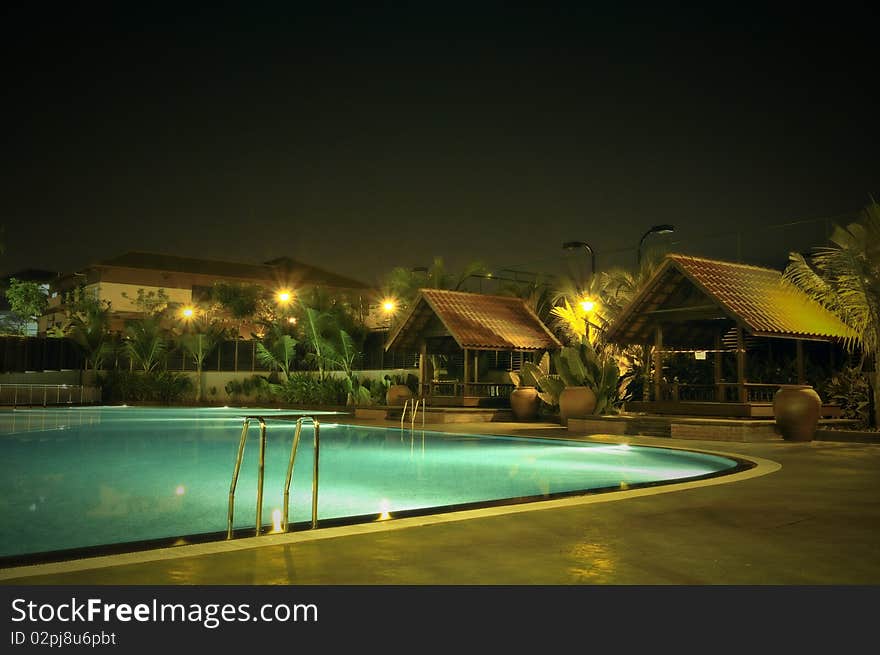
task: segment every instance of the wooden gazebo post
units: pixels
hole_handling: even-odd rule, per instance
[[[429,395],[426,391],[426,385],[429,384],[430,380],[428,380],[428,367],[429,369],[427,350],[427,344],[426,340],[422,340],[420,344],[419,373],[419,396],[424,398]]]
[[[720,332],[716,332],[715,336],[714,371],[715,397],[717,402],[723,402],[725,398],[724,388],[721,386],[723,369],[723,362],[722,339]]]
[[[658,324],[655,329],[654,358],[654,388],[655,402],[662,401],[662,360],[663,338],[662,326]]]
[[[463,396],[471,395],[468,392],[469,381],[471,373],[470,370],[470,366],[469,349],[465,348],[464,353],[463,360],[464,358],[463,367]]]
[[[803,341],[800,339],[796,339],[796,360],[797,380],[797,384],[802,385],[806,384],[804,355],[803,346]]]
[[[742,326],[738,324],[736,327],[737,351],[737,378],[739,393],[739,399],[741,403],[748,403],[748,392],[746,386],[746,381],[745,366],[746,362],[745,355],[745,346]]]

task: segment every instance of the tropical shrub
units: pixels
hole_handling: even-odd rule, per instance
[[[185,373],[166,371],[153,371],[149,372],[139,371],[111,370],[97,375],[97,382],[102,391],[102,399],[106,402],[158,402],[169,404],[182,401],[185,397],[193,391],[193,382]]]
[[[871,391],[867,375],[856,368],[849,367],[831,376],[819,392],[826,401],[841,406],[841,418],[858,420],[858,428],[863,429],[869,427],[871,414]]]
[[[556,376],[549,373],[546,364],[542,367],[529,362],[524,363],[518,376],[510,376],[515,383],[538,388],[541,400],[547,405],[554,408],[559,405],[559,396],[567,386],[587,386],[596,394],[597,402],[593,413],[600,414],[614,413],[621,403],[620,394],[621,378],[618,365],[610,350],[597,351],[590,343],[582,343],[576,346],[567,346],[551,356],[551,360],[557,372]]]
[[[297,340],[285,333],[279,325],[272,325],[266,334],[256,345],[256,352],[259,362],[274,372],[279,371],[284,374],[285,379],[289,379],[291,366],[296,353]]]
[[[190,377],[184,373],[163,370],[155,373],[144,375],[147,396],[146,400],[158,401],[167,404],[179,402],[186,396],[193,392],[194,385]]]
[[[347,380],[327,376],[324,380],[305,372],[293,372],[289,379],[278,385],[278,393],[284,403],[296,405],[346,405],[348,394]]]
[[[880,205],[872,198],[857,220],[845,226],[836,225],[829,239],[830,246],[816,249],[809,258],[794,252],[789,255],[790,262],[784,273],[784,278],[800,288],[818,302],[837,314],[852,331],[846,343],[850,350],[861,352],[863,360],[873,360],[873,373],[870,382],[874,407],[873,424],[880,427]]]
[[[618,364],[610,352],[602,351],[598,352],[590,343],[586,342],[576,346],[565,347],[553,355],[552,359],[561,380],[568,386],[587,386],[596,394],[597,401],[594,414],[605,414],[614,412],[619,403],[619,384],[620,376]]]

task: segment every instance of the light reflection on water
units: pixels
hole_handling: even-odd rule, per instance
[[[6,470],[0,481],[0,556],[220,531],[225,530],[228,492],[243,415],[291,414],[282,410],[122,408],[88,409],[63,408],[0,413],[0,454]],[[321,430],[319,519],[395,513],[407,510],[553,494],[699,476],[735,467],[735,461],[709,455],[661,449],[507,437],[491,437],[334,424],[330,415]],[[267,521],[282,504],[283,483],[293,434],[293,423],[269,420],[263,515]],[[291,487],[291,523],[309,520],[311,509],[312,427],[305,425]],[[235,507],[236,527],[254,527],[258,426],[252,425],[239,480]]]

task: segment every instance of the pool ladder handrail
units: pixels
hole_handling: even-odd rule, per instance
[[[301,434],[303,422],[307,420],[312,422],[314,430],[314,450],[312,484],[312,506],[311,529],[315,529],[317,525],[318,482],[319,471],[320,423],[315,416],[304,416],[297,419],[294,437],[290,453],[283,494],[282,531],[287,532],[289,525],[289,492],[293,475],[295,458]]]
[[[266,424],[264,416],[245,416],[229,491],[227,523],[227,539],[232,539],[233,533],[234,505],[235,493],[251,420],[258,420],[260,427],[260,439],[258,463],[257,497],[255,527],[255,536],[260,536],[262,528],[262,508],[265,462],[266,436]],[[302,416],[296,422],[296,428],[289,461],[284,491],[283,530],[288,531],[288,521],[289,489],[292,477],[294,460],[304,419],[311,420],[314,425],[314,450],[312,492],[312,529],[317,528],[318,473],[320,437],[319,432],[320,422],[313,416]]]
[[[410,405],[410,399],[407,399],[403,407],[400,424],[401,429],[403,430],[407,407],[410,407],[411,411],[411,429],[413,429],[418,412],[420,402],[422,407],[422,426],[424,429],[425,423],[425,406],[426,404],[425,399],[412,399],[412,405]]]

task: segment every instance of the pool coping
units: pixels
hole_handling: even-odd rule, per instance
[[[742,481],[776,472],[782,468],[781,464],[772,460],[725,451],[663,446],[671,449],[717,455],[751,463],[751,467],[737,472],[694,480],[592,494],[576,495],[520,503],[454,511],[307,530],[182,545],[54,562],[0,568],[0,581],[105,568],[218,554],[270,546],[280,546],[357,535],[398,530],[526,512],[548,510],[606,502],[610,502]]]

